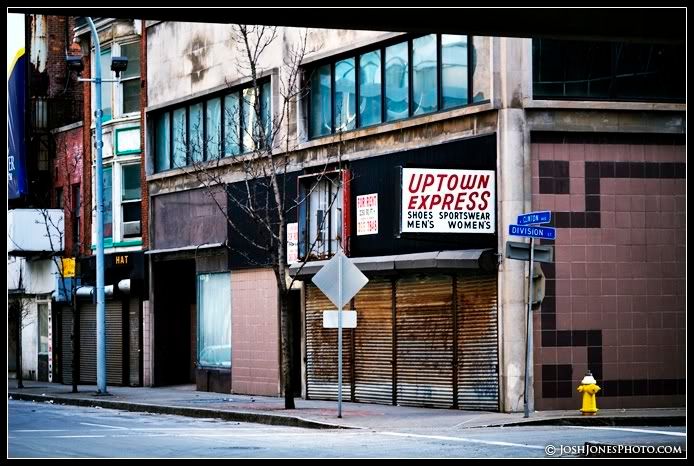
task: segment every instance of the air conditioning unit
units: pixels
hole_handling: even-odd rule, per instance
[[[123,237],[137,237],[141,236],[141,221],[134,221],[132,222],[123,222]]]

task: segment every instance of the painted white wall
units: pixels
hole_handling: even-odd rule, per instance
[[[22,375],[25,380],[37,380],[38,376],[38,318],[37,303],[35,299],[29,298],[24,298],[24,308],[27,311],[23,313],[21,334],[22,346]]]

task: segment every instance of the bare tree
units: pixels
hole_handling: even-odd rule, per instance
[[[298,212],[321,183],[330,185],[326,211],[340,204],[342,179],[340,155],[330,156],[314,170],[315,182],[305,193],[291,196],[287,193],[287,174],[300,168],[291,156],[298,144],[293,117],[300,101],[307,91],[302,74],[301,64],[307,54],[315,50],[308,48],[308,30],[302,30],[295,43],[281,39],[278,27],[233,25],[232,40],[240,52],[237,62],[239,74],[247,78],[252,85],[239,94],[241,101],[237,107],[225,106],[224,121],[245,122],[226,129],[225,140],[210,134],[203,141],[200,123],[189,122],[190,133],[197,137],[186,139],[186,134],[174,134],[174,138],[187,152],[184,160],[181,153],[177,166],[193,176],[204,189],[225,219],[236,240],[228,245],[229,250],[243,257],[251,264],[273,269],[278,291],[281,333],[281,368],[286,410],[295,408],[291,379],[291,359],[292,333],[289,300],[296,278],[289,276],[287,258],[287,221],[293,210]],[[282,64],[274,75],[276,100],[273,107],[260,100],[268,94],[261,92],[267,72],[263,67],[263,57],[277,40],[282,40],[283,50]],[[317,248],[329,238],[318,233],[305,247],[305,257],[320,258]],[[317,231],[324,232],[328,223],[328,214],[317,220]],[[235,163],[229,164],[223,155],[234,155]],[[209,158],[210,150],[217,155]],[[202,160],[206,151],[208,160]]]

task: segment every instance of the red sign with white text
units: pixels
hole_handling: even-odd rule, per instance
[[[402,211],[401,232],[422,233],[495,233],[495,171],[484,170],[428,169],[402,168]]]

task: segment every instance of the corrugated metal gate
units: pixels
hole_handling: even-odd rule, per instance
[[[408,275],[400,278],[374,278],[355,296],[354,305],[358,313],[357,330],[343,330],[343,399],[359,401],[417,406],[488,410],[499,410],[497,306],[496,275],[465,274],[447,275]],[[308,399],[337,399],[337,330],[322,328],[322,311],[335,308],[316,287],[306,283],[306,323],[307,389]],[[354,347],[350,349],[353,334]]]
[[[108,384],[123,384],[123,316],[122,301],[107,301],[105,305],[106,327],[106,375]],[[80,381],[86,383],[96,383],[96,304],[89,303],[80,305]]]
[[[367,286],[355,297],[355,305],[358,315],[358,325],[354,331],[355,345],[354,369],[355,387],[355,401],[362,401],[391,404],[393,400],[393,332],[393,310],[392,283],[390,279],[380,279],[371,279]]]
[[[457,297],[458,355],[458,407],[462,409],[495,411],[499,409],[498,345],[497,316],[497,284],[496,275],[458,275],[456,285]]]
[[[337,329],[323,329],[323,310],[337,309],[314,285],[308,285],[306,289],[306,306],[307,382],[308,398],[337,400]],[[342,394],[343,400],[351,400],[351,365],[352,331],[343,329],[343,379]]]
[[[72,308],[69,306],[61,306],[61,330],[62,338],[60,352],[61,350],[61,362],[62,384],[72,384],[72,368],[73,364],[72,355],[72,343],[71,339],[72,327]]]
[[[129,384],[132,386],[140,385],[140,324],[139,299],[131,299],[129,302],[129,320],[130,324],[129,329]]]
[[[453,333],[452,278],[448,276],[413,276],[399,279],[396,284],[396,327],[397,337],[396,344],[397,366],[397,402],[401,405],[442,407],[447,408],[453,406]]]

